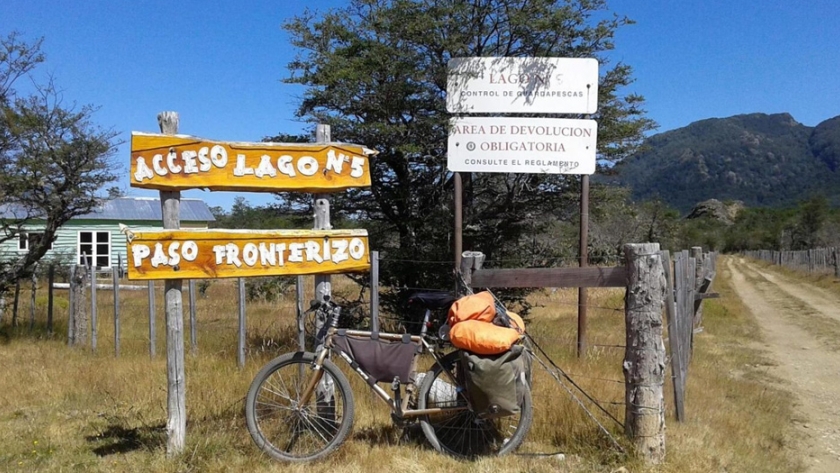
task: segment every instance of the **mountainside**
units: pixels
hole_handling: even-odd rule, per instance
[[[646,142],[645,151],[615,166],[609,176],[599,176],[598,181],[632,187],[632,197],[641,200],[658,197],[684,212],[700,201],[710,199],[743,201],[746,206],[783,206],[803,200],[819,192],[835,203],[840,202],[840,115],[811,128],[801,124],[787,113],[769,115],[757,113],[718,119],[701,120],[682,128],[651,136]]]

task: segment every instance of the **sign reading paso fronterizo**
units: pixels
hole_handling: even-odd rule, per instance
[[[257,143],[219,142],[183,135],[150,134],[133,132],[131,145],[130,186],[162,190],[181,190],[199,188],[234,191],[290,191],[313,192],[371,186],[369,156],[376,152],[360,145],[339,143],[314,144],[302,143]]]
[[[128,241],[128,278],[134,280],[180,279],[319,274],[366,271],[370,268],[367,230],[203,230],[135,231],[124,228]]]

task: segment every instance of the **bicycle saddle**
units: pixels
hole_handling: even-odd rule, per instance
[[[448,292],[436,291],[430,291],[428,292],[416,292],[410,295],[408,299],[409,305],[419,305],[427,309],[435,310],[440,309],[447,309],[458,299]]]

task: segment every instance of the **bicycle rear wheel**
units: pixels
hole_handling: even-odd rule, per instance
[[[313,393],[305,405],[301,403],[301,396],[309,381],[317,373],[311,369],[315,354],[299,352],[286,354],[276,358],[263,367],[253,380],[246,399],[246,419],[249,432],[258,447],[277,460],[295,462],[316,460],[329,454],[343,442],[349,433],[354,418],[354,401],[348,380],[330,360],[324,360],[321,383],[332,383],[334,387],[334,398],[326,399]]]
[[[521,401],[519,414],[495,419],[481,419],[473,412],[467,409],[441,413],[421,417],[420,421],[423,432],[434,448],[439,451],[460,458],[471,458],[488,455],[503,455],[514,451],[523,441],[531,425],[533,416],[530,391],[525,385],[525,391]],[[418,393],[418,409],[464,406],[467,404],[464,393],[454,386],[442,369],[448,370],[451,378],[463,385],[463,375],[456,351],[441,359],[442,368],[436,364],[425,376]]]

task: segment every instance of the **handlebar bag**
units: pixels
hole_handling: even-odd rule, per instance
[[[333,339],[334,347],[350,356],[370,377],[372,382],[390,382],[398,376],[402,384],[409,383],[413,376],[413,362],[415,353],[420,349],[419,345],[411,341],[410,334],[404,334],[401,341],[389,341],[367,337],[348,336],[344,330],[339,330]]]

